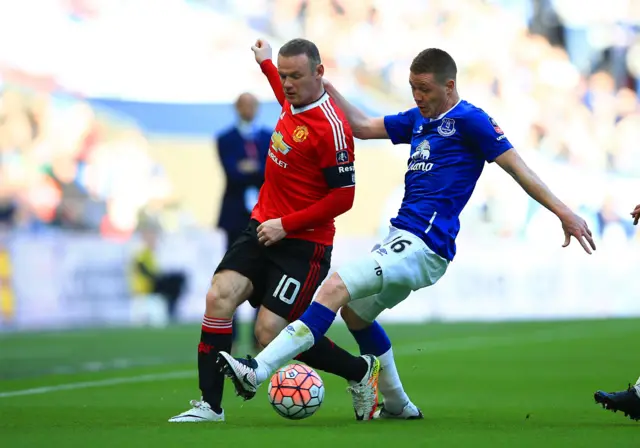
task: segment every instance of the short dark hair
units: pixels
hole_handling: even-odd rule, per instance
[[[457,68],[455,61],[446,51],[436,48],[429,48],[422,51],[414,58],[410,67],[410,71],[415,74],[424,74],[429,73],[433,74],[437,82],[443,84],[449,79],[456,80]]]
[[[319,51],[316,45],[312,42],[308,40],[300,38],[296,38],[289,41],[282,46],[279,51],[279,55],[286,57],[298,56],[303,54],[306,55],[310,63],[312,70],[321,64],[321,60]]]

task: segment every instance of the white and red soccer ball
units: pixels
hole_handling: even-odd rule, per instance
[[[268,391],[269,401],[277,413],[283,417],[296,420],[307,418],[314,414],[320,407],[324,399],[325,391],[323,382],[319,375],[310,367],[302,364],[290,364],[276,371],[269,382]]]

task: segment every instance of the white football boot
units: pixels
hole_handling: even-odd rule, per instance
[[[347,391],[351,393],[355,415],[357,420],[369,420],[373,419],[378,405],[378,382],[380,371],[380,362],[374,355],[363,355],[362,358],[368,363],[368,369],[363,379],[359,382],[348,387]]]
[[[260,385],[257,380],[256,370],[258,366],[257,362],[252,357],[242,358],[236,358],[221,350],[218,355],[217,363],[222,373],[227,377],[232,380],[237,394],[247,400],[251,399],[255,396],[257,389]]]
[[[192,422],[190,423],[205,422],[225,422],[224,410],[219,414],[213,411],[208,403],[202,400],[191,400],[190,404],[192,408],[184,412],[169,419],[168,422],[177,423]]]
[[[420,419],[424,419],[424,416],[419,408],[412,403],[410,401],[403,409],[400,413],[396,414],[392,413],[385,409],[384,404],[385,403],[381,403],[378,409],[375,413],[373,419],[400,419],[409,420]]]

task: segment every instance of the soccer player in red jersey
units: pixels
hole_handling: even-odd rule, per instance
[[[191,409],[171,418],[170,422],[224,421],[225,417],[221,406],[224,378],[216,361],[218,352],[231,350],[231,318],[238,306],[248,300],[254,307],[261,305],[256,322],[256,336],[261,345],[265,346],[292,321],[296,320],[308,307],[316,290],[328,273],[335,229],[334,218],[352,208],[355,190],[354,149],[352,132],[343,114],[324,90],[322,79],[324,72],[317,47],[311,41],[296,38],[279,49],[278,70],[270,62],[261,65],[274,89],[283,108],[272,137],[265,172],[265,179],[247,229],[231,246],[216,269],[206,299],[206,306],[198,352],[199,387],[203,398],[191,401]],[[366,415],[356,412],[358,418],[370,418],[377,405],[377,386],[380,363],[373,355],[353,356],[325,338],[310,350],[301,354],[298,359],[314,368],[333,373],[349,381],[355,409],[367,409]]]

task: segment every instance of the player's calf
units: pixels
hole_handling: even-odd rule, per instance
[[[263,347],[268,346],[275,337],[288,325],[288,321],[284,318],[276,314],[264,306],[262,306],[257,314],[254,326],[254,335],[258,343]]]
[[[375,299],[366,298],[359,301],[353,302],[341,309],[341,314],[354,338],[358,344],[361,354],[372,354],[380,360],[381,370],[379,380],[379,390],[385,400],[385,411],[390,414],[402,414],[410,401],[401,382],[395,362],[391,342],[381,325],[376,321],[367,320],[378,315]],[[367,318],[361,317],[360,313]],[[366,304],[371,301],[375,303]]]

